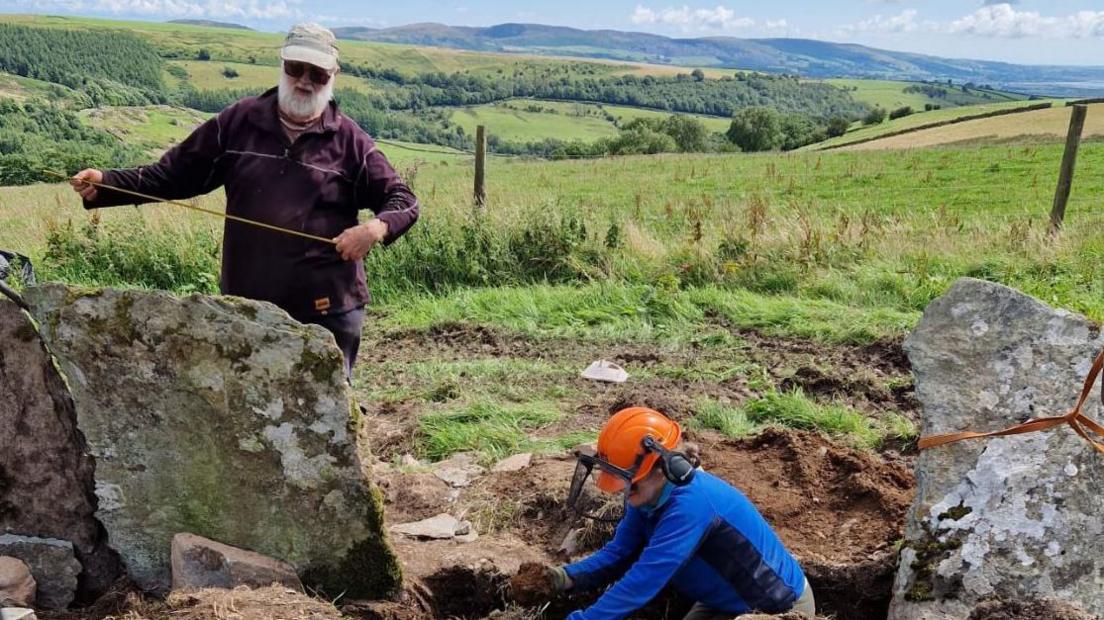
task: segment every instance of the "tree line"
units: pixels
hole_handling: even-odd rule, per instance
[[[135,35],[122,31],[105,32],[55,28],[37,28],[11,24],[0,24],[0,71],[70,87],[87,95],[95,105],[140,105],[165,102],[165,94],[161,75],[163,63],[153,46]]]

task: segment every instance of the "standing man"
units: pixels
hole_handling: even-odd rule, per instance
[[[736,488],[698,468],[695,456],[679,451],[682,431],[677,423],[657,411],[642,407],[630,407],[615,414],[600,432],[595,453],[580,453],[567,501],[574,507],[590,474],[597,468],[596,485],[605,493],[624,496],[625,512],[611,541],[590,557],[564,567],[546,567],[545,576],[552,591],[600,589],[610,585],[592,607],[572,613],[567,620],[621,620],[641,608],[669,584],[697,603],[684,620],[728,620],[754,611],[769,614],[797,612],[810,618],[815,616],[813,591],[799,565],[752,503]]]
[[[149,202],[85,182],[99,183],[169,199],[186,199],[226,186],[226,213],[335,240],[337,246],[227,220],[224,229],[220,290],[225,294],[270,301],[301,322],[319,324],[332,332],[345,357],[346,374],[350,379],[360,342],[365,306],[370,300],[361,259],[378,243],[389,244],[408,230],[419,217],[418,201],[368,135],[331,101],[338,68],[338,51],[333,33],[321,26],[309,23],[292,26],[281,49],[282,66],[278,86],[257,97],[244,98],[197,128],[187,139],[167,152],[158,163],[127,170],[82,170],[70,182],[89,208]],[[358,224],[358,212],[368,208],[375,217]]]

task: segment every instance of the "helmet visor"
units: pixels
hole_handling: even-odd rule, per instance
[[[613,465],[595,455],[592,451],[581,451],[577,453],[577,463],[572,479],[567,500],[568,505],[578,513],[589,518],[601,520],[618,520],[588,513],[582,509],[580,502],[586,482],[594,470],[598,470],[595,482],[597,487],[604,492],[610,494],[622,494],[626,496],[632,484],[633,471],[620,468]]]

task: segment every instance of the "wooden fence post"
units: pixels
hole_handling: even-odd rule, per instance
[[[485,177],[486,151],[486,142],[485,127],[482,125],[478,125],[476,135],[475,170],[474,193],[474,200],[477,207],[484,208],[486,201]]]
[[[1062,228],[1066,206],[1071,192],[1077,156],[1087,111],[1087,105],[1073,105],[1066,145],[1061,166],[1058,184],[1050,217],[1050,233],[1055,234]]]

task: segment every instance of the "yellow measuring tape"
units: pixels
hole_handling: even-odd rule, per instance
[[[79,181],[94,186],[158,202],[162,202],[230,220],[259,227],[270,230],[334,245],[337,245],[334,240],[253,220],[200,207],[180,201],[166,199],[101,183],[84,180]],[[72,181],[72,176],[52,170],[42,170],[47,174]]]

